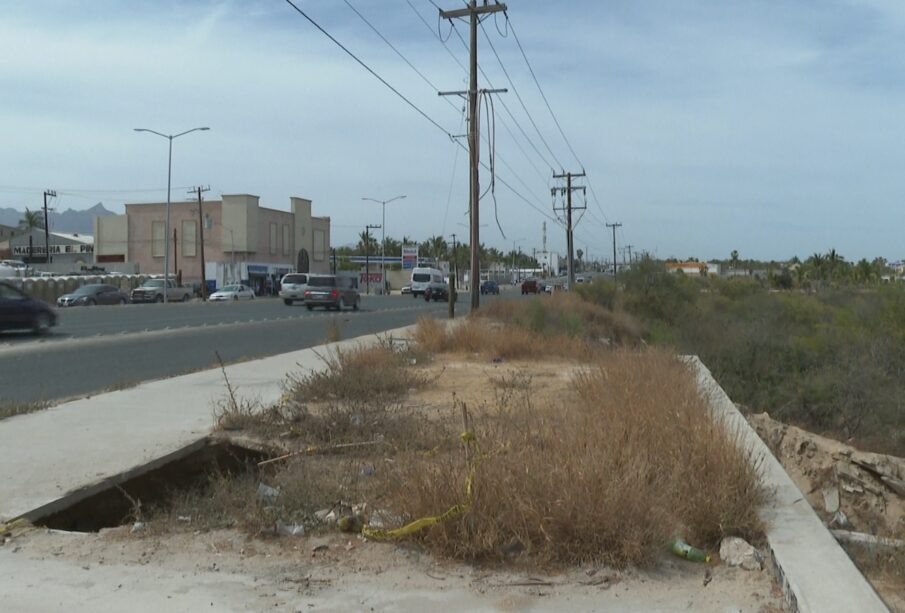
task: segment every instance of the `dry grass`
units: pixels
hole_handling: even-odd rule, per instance
[[[435,551],[451,557],[472,560],[499,560],[524,547],[539,563],[569,564],[596,561],[620,566],[651,563],[676,533],[699,546],[714,547],[721,536],[730,534],[756,540],[762,531],[756,512],[765,495],[751,457],[720,424],[715,423],[688,370],[671,354],[660,351],[621,351],[602,357],[593,372],[575,380],[581,402],[573,406],[533,407],[529,390],[511,395],[475,419],[474,429],[484,457],[476,470],[475,491],[469,512],[462,518],[431,529],[422,537]],[[437,454],[430,458],[408,453],[398,458],[384,483],[391,508],[408,519],[436,514],[462,501],[466,470],[462,451]]]
[[[22,402],[20,403],[11,403],[0,405],[0,420],[6,419],[17,415],[21,415],[43,410],[49,407],[51,404],[44,402]]]
[[[550,296],[537,296],[530,299],[493,301],[482,308],[477,314],[481,317],[528,329],[535,333],[547,336],[563,335],[575,339],[582,339],[597,342],[606,338],[606,342],[621,346],[637,346],[641,341],[641,328],[631,316],[621,311],[615,312],[583,299],[579,295],[570,293],[555,293]]]

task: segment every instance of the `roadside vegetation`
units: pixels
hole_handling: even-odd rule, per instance
[[[47,403],[39,402],[14,402],[12,403],[0,404],[0,420],[6,419],[17,415],[21,415],[43,410],[51,406]]]
[[[619,276],[619,291],[611,281],[600,279],[577,289],[584,299],[617,312],[626,312],[641,322],[646,341],[699,355],[732,399],[754,412],[766,411],[778,419],[845,440],[851,440],[863,448],[905,456],[905,426],[901,412],[905,382],[905,287],[881,283],[869,264],[846,265],[830,254],[794,272],[781,271],[762,279],[748,277],[699,279],[667,272],[662,264],[645,258],[636,263],[632,270]]]
[[[425,318],[418,323],[415,344],[386,340],[373,347],[336,351],[325,357],[324,371],[288,378],[283,399],[277,406],[251,408],[231,393],[217,417],[226,440],[257,439],[273,459],[239,474],[214,474],[202,488],[176,494],[164,503],[150,506],[144,519],[159,529],[197,530],[231,527],[262,535],[280,533],[281,526],[303,526],[305,530],[394,530],[418,519],[445,516],[433,526],[406,535],[370,537],[415,539],[439,555],[459,560],[499,562],[518,558],[549,567],[592,562],[618,566],[655,564],[678,536],[705,548],[715,548],[723,536],[736,535],[757,542],[763,531],[756,512],[766,496],[754,457],[711,414],[687,365],[669,350],[637,347],[639,338],[629,317],[612,315],[573,296],[533,301],[541,307],[513,302],[455,326]],[[454,394],[441,403],[420,404],[419,391],[428,389],[438,369],[469,362],[509,368],[496,377],[477,369],[471,381],[483,400],[467,406]],[[538,384],[512,364],[533,362],[540,357],[554,358],[570,382],[554,377],[569,393],[537,395]],[[575,306],[576,324],[561,315],[567,302]],[[330,524],[324,518],[329,514],[348,519]]]

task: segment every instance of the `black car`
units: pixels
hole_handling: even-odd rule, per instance
[[[57,299],[57,306],[61,307],[76,306],[87,306],[102,305],[125,304],[129,302],[129,295],[113,285],[105,284],[89,284],[81,286],[69,294],[65,294]]]
[[[425,301],[449,301],[449,288],[445,285],[433,285],[426,289],[424,293]]]
[[[33,299],[24,292],[6,282],[0,282],[0,330],[31,330],[37,334],[44,334],[57,323],[57,316],[53,309],[47,304],[39,300]]]
[[[499,286],[495,281],[487,280],[482,282],[480,288],[480,294],[492,294],[499,295],[500,291]]]

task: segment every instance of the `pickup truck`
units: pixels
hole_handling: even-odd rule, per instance
[[[149,279],[141,286],[132,290],[130,297],[132,303],[153,302],[164,302],[164,291],[165,283],[164,279]],[[170,280],[166,285],[167,301],[181,301],[185,302],[191,299],[193,292],[192,287],[182,287],[177,285],[174,281]]]

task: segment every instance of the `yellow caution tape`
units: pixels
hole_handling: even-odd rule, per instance
[[[470,509],[473,493],[473,485],[478,465],[484,460],[486,456],[481,456],[474,433],[470,431],[463,431],[460,437],[466,447],[473,446],[474,458],[469,467],[465,482],[465,503],[455,505],[440,515],[423,517],[413,521],[399,528],[388,530],[371,528],[363,525],[361,532],[363,536],[377,540],[392,540],[407,537],[431,526],[445,522],[465,514]]]

